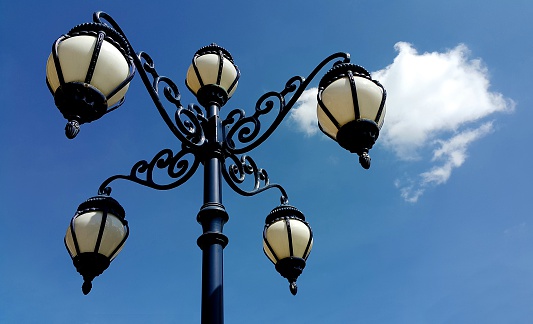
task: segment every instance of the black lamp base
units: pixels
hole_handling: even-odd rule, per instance
[[[107,257],[101,254],[93,252],[85,252],[87,253],[82,253],[73,258],[73,263],[77,270],[82,276],[84,280],[82,287],[82,291],[84,295],[87,295],[90,291],[92,287],[92,280],[101,274],[109,267],[110,261]]]
[[[297,279],[302,272],[305,267],[306,263],[304,259],[295,257],[289,257],[278,261],[275,266],[276,270],[285,278],[289,281],[290,286],[290,290],[293,295],[297,295],[297,287],[296,283]]]
[[[107,99],[103,93],[93,86],[89,84],[81,82],[69,82],[59,87],[56,91],[54,95],[55,104],[62,114],[69,122],[65,128],[66,135],[69,139],[73,139],[79,132],[79,124],[88,123],[98,119],[106,113],[108,108]]]
[[[336,138],[339,145],[352,153],[355,153],[359,155],[359,161],[363,168],[369,169],[370,165],[370,157],[368,153],[375,143],[379,135],[379,128],[374,121],[364,119],[360,119],[349,122],[341,127],[338,132]]]

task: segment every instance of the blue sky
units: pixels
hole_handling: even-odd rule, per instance
[[[312,99],[305,99],[267,142],[249,154],[268,171],[271,181],[282,184],[289,193],[290,202],[304,212],[314,231],[315,242],[295,298],[262,251],[262,230],[265,216],[280,202],[276,191],[249,198],[240,196],[224,186],[224,203],[231,218],[224,231],[231,241],[225,250],[225,311],[227,323],[496,323],[531,323],[533,316],[533,235],[531,187],[531,72],[533,68],[533,44],[531,40],[533,5],[530,1],[385,1],[333,0],[325,2],[273,1],[180,2],[100,1],[0,2],[0,41],[0,92],[3,110],[0,126],[2,146],[0,240],[3,246],[0,264],[0,323],[199,323],[200,315],[201,252],[195,241],[202,231],[195,218],[202,202],[201,173],[176,190],[162,192],[119,181],[113,184],[113,195],[125,208],[131,234],[122,252],[103,275],[95,279],[93,289],[87,297],[80,292],[81,281],[62,243],[66,228],[79,203],[96,194],[99,184],[112,174],[127,173],[136,161],[150,158],[164,148],[178,149],[180,144],[162,122],[138,76],[132,81],[124,106],[94,123],[84,125],[75,141],[64,138],[64,122],[45,84],[45,64],[54,40],[77,24],[90,21],[95,10],[107,11],[122,26],[136,50],[150,53],[160,73],[171,77],[180,87],[184,104],[195,101],[182,82],[193,54],[199,48],[214,42],[230,50],[242,74],[237,91],[222,111],[222,117],[233,108],[244,108],[250,115],[257,99],[268,90],[279,91],[292,75],[307,75],[323,58],[336,51],[350,52],[353,63],[364,66],[387,87],[389,98],[384,127],[377,145],[371,150],[372,168],[364,171],[353,156],[313,128]]]

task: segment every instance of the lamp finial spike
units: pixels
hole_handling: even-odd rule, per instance
[[[364,152],[359,155],[359,161],[361,165],[364,169],[369,169],[371,164],[371,159],[368,153],[369,152]]]
[[[90,292],[92,288],[92,284],[91,281],[87,280],[86,279],[82,285],[82,291],[84,295],[86,295]]]
[[[73,119],[74,120],[69,120],[65,127],[65,133],[68,139],[73,139],[76,137],[80,130],[80,125],[78,121]]]
[[[298,294],[297,293],[297,287],[298,289],[296,282],[294,281],[292,282],[290,282],[290,292],[294,295]]]

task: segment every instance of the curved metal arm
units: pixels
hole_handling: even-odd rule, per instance
[[[222,161],[222,173],[224,178],[230,187],[236,192],[243,196],[253,196],[271,188],[276,188],[280,191],[282,196],[280,198],[281,204],[288,204],[288,196],[284,188],[278,184],[270,184],[266,170],[258,168],[255,162],[251,157],[244,155],[240,159],[235,155],[232,154],[226,157],[230,159],[235,163],[228,166],[227,168],[225,161]],[[248,191],[241,189],[238,185],[244,183],[247,174],[254,176],[254,187],[252,190]]]
[[[351,60],[348,53],[339,52],[331,55],[318,64],[308,77],[295,76],[288,80],[283,90],[279,92],[272,91],[267,93],[260,97],[256,104],[255,111],[252,116],[246,117],[244,111],[240,109],[236,109],[230,112],[222,124],[229,127],[226,137],[226,142],[225,147],[226,151],[232,154],[240,154],[248,152],[263,143],[274,131],[280,124],[287,114],[297,101],[313,79],[324,66],[337,59],[342,59],[342,63],[347,63]],[[259,118],[263,115],[270,113],[275,106],[275,101],[279,107],[278,114],[267,130],[261,134],[261,123]],[[239,143],[246,144],[238,148],[233,137],[236,134]],[[293,93],[286,104],[286,95]]]
[[[203,112],[199,109],[184,108],[180,102],[181,96],[177,86],[169,77],[161,76],[156,71],[153,59],[145,52],[139,52],[138,55],[132,55],[133,62],[159,113],[172,133],[185,145],[193,147],[199,147],[204,144],[205,140],[202,128],[200,126],[202,121],[205,120]],[[123,37],[131,54],[135,52],[125,34],[115,20],[105,12],[100,11],[94,13],[93,18],[94,22],[105,24],[104,20]],[[166,109],[160,100],[159,91],[159,84],[164,82],[167,86],[164,89],[164,96],[168,101],[176,106],[177,110],[175,114],[175,124],[169,116]],[[186,116],[187,120],[183,121],[180,116]]]
[[[111,188],[108,187],[111,182],[118,179],[122,179],[131,181],[154,189],[163,190],[167,190],[175,188],[186,182],[196,171],[200,163],[192,148],[185,147],[175,155],[171,149],[164,149],[155,155],[153,159],[149,162],[142,160],[136,163],[132,168],[129,175],[115,175],[105,180],[100,186],[97,193],[110,195]],[[168,176],[173,179],[178,179],[173,182],[166,184],[159,184],[154,181],[154,171],[156,168],[161,169],[167,169]],[[188,154],[192,155],[192,163],[187,159],[183,159]]]

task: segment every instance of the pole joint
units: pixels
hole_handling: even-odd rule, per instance
[[[206,232],[199,236],[197,240],[197,244],[200,248],[200,249],[204,250],[210,246],[216,244],[222,245],[222,249],[226,247],[229,241],[228,237],[225,235],[221,233],[215,232]]]

